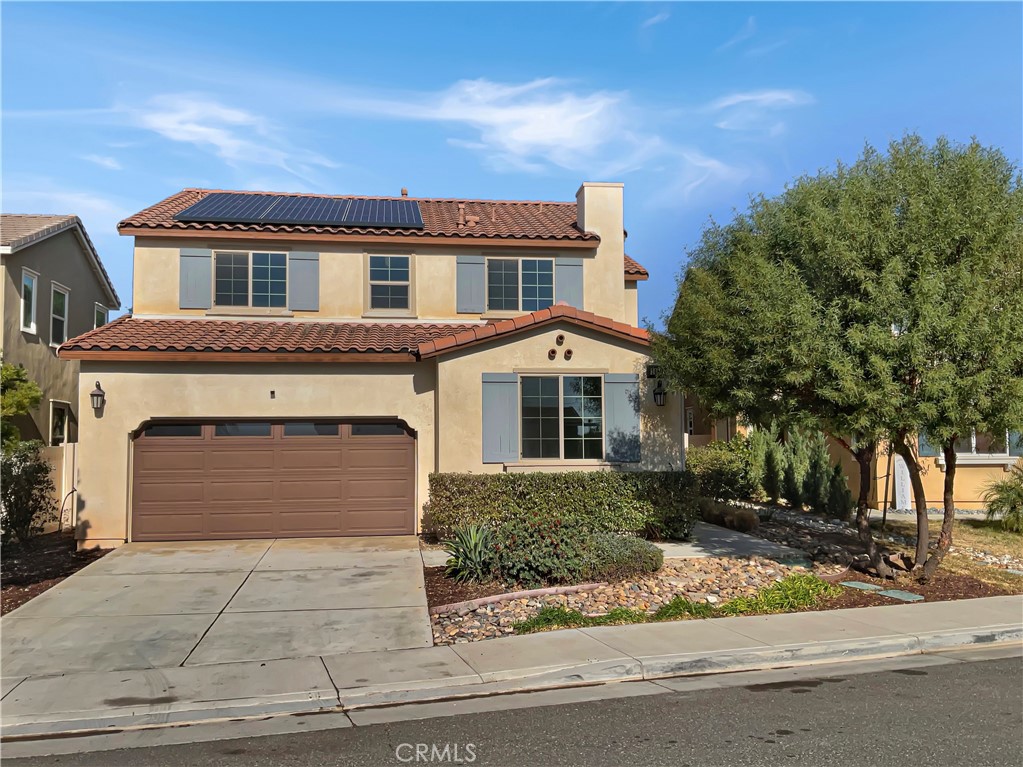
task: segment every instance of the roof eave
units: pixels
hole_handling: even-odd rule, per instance
[[[114,362],[257,362],[276,362],[301,363],[305,362],[354,363],[407,363],[416,361],[416,355],[411,352],[312,352],[298,351],[276,352],[187,350],[111,350],[68,348],[61,347],[58,351],[58,356],[63,359]]]

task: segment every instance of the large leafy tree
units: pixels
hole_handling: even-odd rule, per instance
[[[911,448],[921,428],[949,447],[968,428],[999,428],[1019,422],[1023,313],[1020,181],[1016,169],[998,151],[940,141],[928,148],[917,136],[907,136],[883,155],[868,147],[857,163],[799,179],[776,199],[757,198],[728,224],[708,227],[681,280],[677,302],[662,334],[655,334],[654,350],[674,386],[692,392],[718,415],[741,414],[754,423],[808,424],[823,429],[851,451],[861,468],[856,527],[877,571],[891,575],[870,533],[867,505],[879,443],[888,439],[911,459],[920,531],[916,563],[927,561],[926,503],[922,501],[919,457]],[[946,476],[946,528],[931,573],[950,542],[955,449]]]
[[[16,425],[10,420],[14,416],[29,414],[40,402],[42,393],[38,385],[28,378],[26,371],[19,365],[4,362],[0,367],[0,399],[2,406],[0,413],[0,430],[2,430],[2,443],[5,451],[15,445],[20,440],[20,433]]]

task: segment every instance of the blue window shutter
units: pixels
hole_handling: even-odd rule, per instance
[[[483,256],[464,256],[457,256],[456,269],[456,312],[477,314],[485,312],[485,262]]]
[[[208,249],[182,248],[180,252],[179,263],[179,309],[210,309],[212,305],[212,251]]]
[[[288,306],[289,310],[314,311],[319,311],[319,253],[311,252],[290,252],[289,257],[288,286]]]
[[[556,258],[555,263],[555,302],[562,302],[579,309],[583,309],[583,258]]]
[[[518,386],[518,376],[513,373],[484,373],[482,377],[482,463],[497,463],[516,462],[519,457]]]
[[[604,374],[604,400],[606,447],[606,460],[613,462],[639,462],[641,457],[640,442],[640,409],[639,378],[638,374]]]

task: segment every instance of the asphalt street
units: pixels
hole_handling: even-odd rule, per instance
[[[240,739],[3,760],[10,767],[210,767],[358,767],[411,764],[461,764],[542,767],[549,765],[584,765],[588,767],[684,765],[695,767],[755,765],[907,765],[991,767],[1023,765],[1023,658],[1013,658],[942,663],[910,658],[877,666],[844,664],[791,672],[760,672],[704,682],[718,686],[703,690],[699,679],[670,682],[683,690],[668,692],[649,683],[610,686],[626,697],[545,706],[542,696],[520,708]],[[469,711],[481,702],[463,702]]]

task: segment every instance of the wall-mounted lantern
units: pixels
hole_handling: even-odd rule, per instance
[[[653,397],[655,405],[662,408],[666,404],[667,392],[663,385],[663,381],[659,380],[653,392]]]
[[[99,380],[95,385],[95,389],[90,393],[91,403],[92,407],[97,414],[102,410],[105,404],[105,391],[101,388]]]

